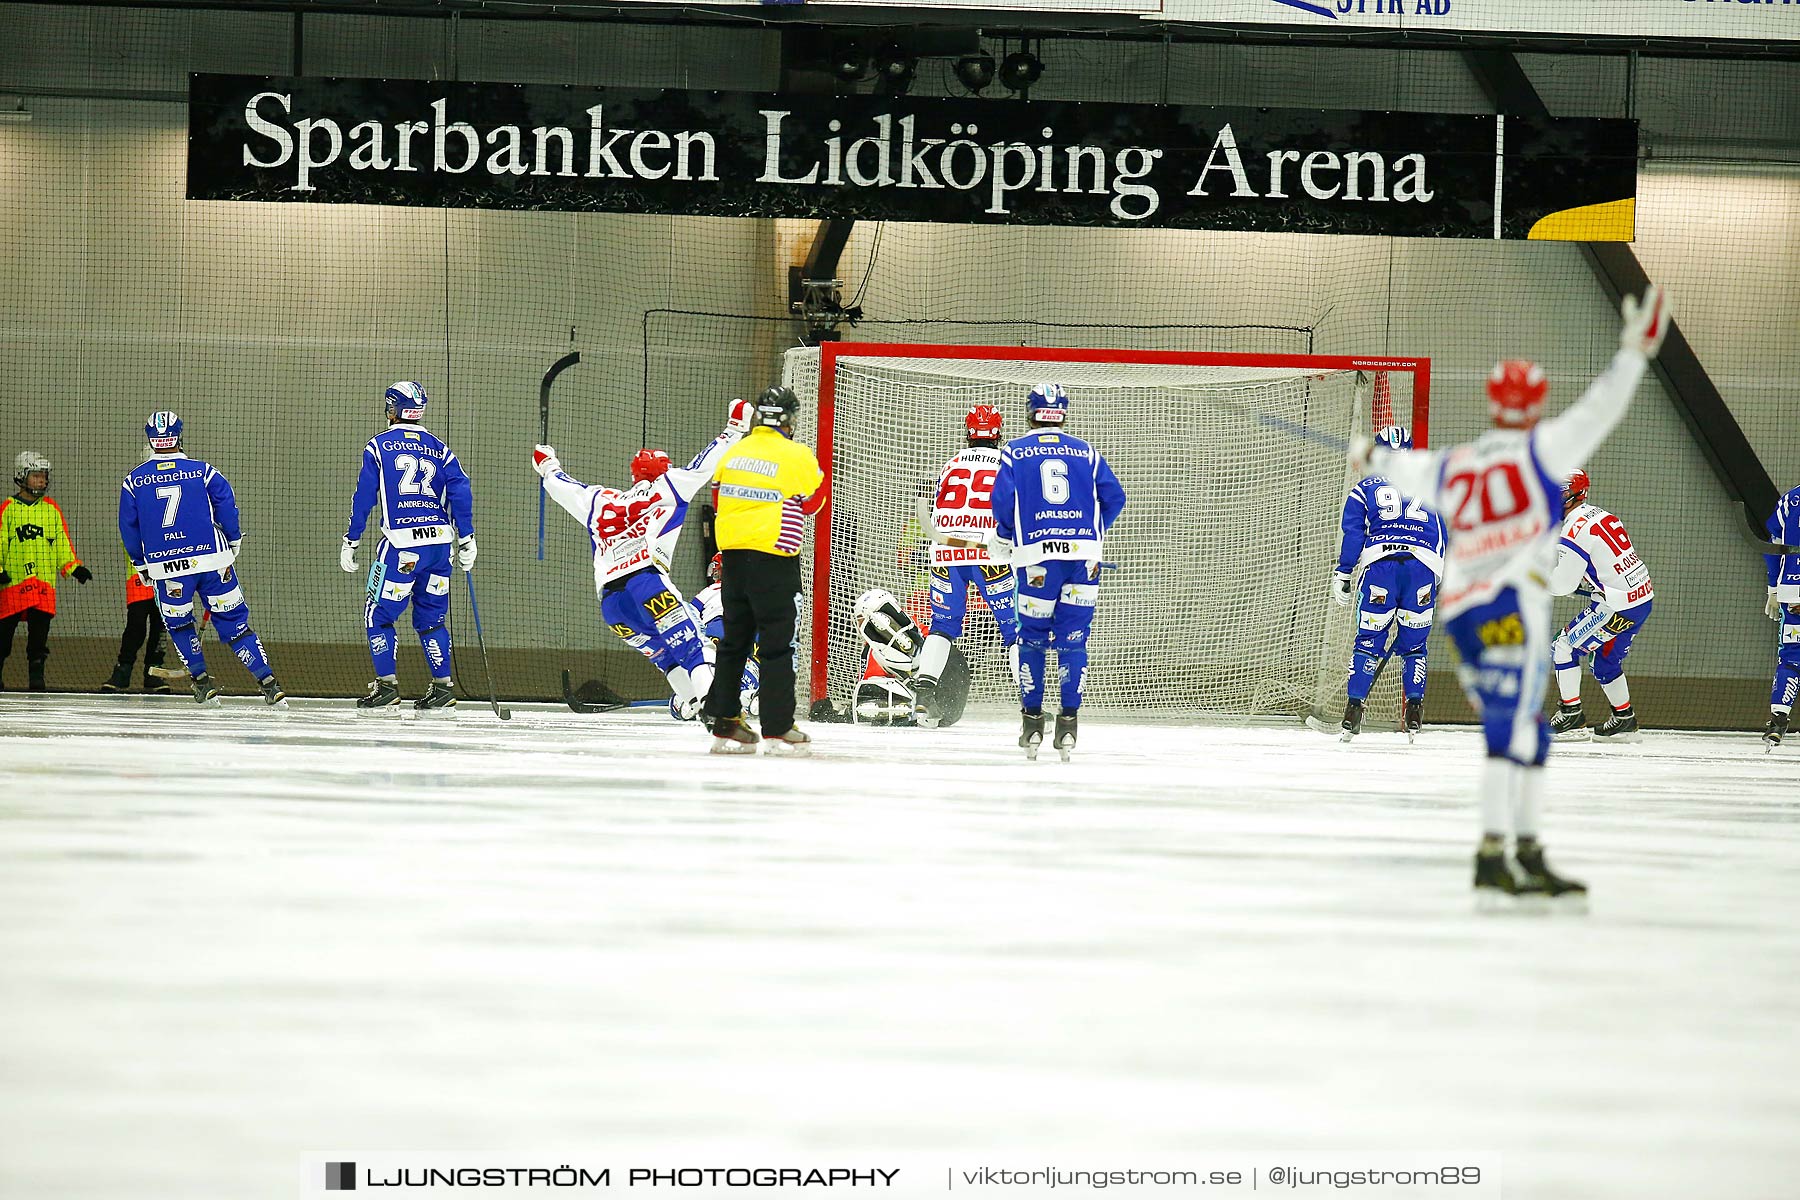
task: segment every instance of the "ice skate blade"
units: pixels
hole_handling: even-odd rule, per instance
[[[1037,741],[1033,741],[1022,747],[1028,761],[1036,761],[1037,759],[1041,743]]]
[[[1351,731],[1345,730],[1340,733],[1339,741],[1346,744],[1352,742],[1357,735]]]
[[[765,742],[765,754],[774,757],[811,757],[811,749],[809,745],[792,746],[777,740]]]
[[[1549,915],[1548,899],[1541,893],[1510,894],[1497,888],[1477,888],[1475,892],[1474,907],[1477,914],[1501,916],[1510,915],[1532,917]]]
[[[1065,764],[1071,762],[1071,748],[1063,747],[1057,747],[1061,763]]]
[[[756,743],[743,743],[727,738],[715,738],[709,752],[715,755],[753,755],[757,753]]]
[[[1585,729],[1552,734],[1552,742],[1567,743],[1584,742],[1594,740],[1591,730]]]
[[[1409,745],[1415,744],[1418,733],[1416,730],[1407,730],[1406,732],[1407,740]]]
[[[1639,744],[1643,741],[1641,732],[1636,732],[1602,737],[1597,735],[1593,736],[1591,740],[1600,745]]]

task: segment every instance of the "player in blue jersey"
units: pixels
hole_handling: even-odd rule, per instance
[[[259,638],[249,625],[249,610],[234,567],[242,537],[238,507],[230,483],[211,464],[183,454],[183,420],[173,412],[157,411],[144,425],[152,456],[125,477],[120,494],[118,521],[120,535],[134,569],[146,585],[154,586],[167,633],[188,670],[196,702],[216,707],[219,690],[206,668],[198,627],[202,609],[211,613],[215,631],[256,679],[268,706],[287,708],[286,698],[269,665]]]
[[[1790,722],[1793,704],[1800,693],[1800,554],[1766,554],[1767,582],[1766,615],[1779,623],[1777,662],[1770,699],[1770,716],[1763,740],[1770,751],[1780,744]],[[1784,494],[1765,526],[1775,542],[1791,546],[1800,545],[1800,486]]]
[[[366,442],[347,530],[340,549],[340,566],[347,574],[357,571],[356,552],[373,509],[383,537],[368,575],[364,622],[376,677],[357,706],[368,711],[400,704],[396,667],[395,623],[408,606],[432,676],[427,693],[414,703],[418,711],[453,709],[451,640],[447,625],[452,564],[468,573],[476,561],[471,482],[454,453],[420,423],[430,399],[418,382],[397,382],[386,390],[382,401],[389,428]]]
[[[590,538],[602,617],[625,643],[645,655],[668,681],[672,692],[671,713],[681,719],[695,719],[711,685],[714,670],[700,622],[667,575],[691,499],[711,482],[721,460],[751,427],[757,410],[747,400],[730,401],[726,429],[682,468],[672,468],[667,453],[645,447],[631,461],[634,484],[626,490],[587,485],[564,472],[553,446],[538,445],[532,460],[551,499],[584,524]]]
[[[1550,383],[1538,364],[1511,359],[1497,365],[1486,383],[1493,429],[1471,443],[1435,451],[1393,451],[1359,435],[1350,447],[1353,468],[1380,474],[1443,515],[1447,552],[1440,602],[1460,658],[1459,679],[1483,723],[1487,756],[1480,787],[1481,836],[1475,859],[1474,885],[1479,905],[1517,896],[1586,898],[1587,887],[1550,869],[1539,834],[1544,772],[1552,734],[1542,711],[1551,655],[1551,603],[1548,585],[1559,549],[1564,481],[1586,462],[1625,416],[1640,381],[1669,329],[1667,299],[1654,284],[1641,297],[1625,297],[1619,351],[1576,403],[1550,420],[1539,421]],[[1513,835],[1517,872],[1507,858],[1508,831]]]
[[[1061,384],[1045,383],[1034,386],[1026,398],[1031,432],[1004,444],[990,502],[995,525],[987,543],[990,561],[1013,566],[1020,637],[1019,676],[1023,725],[1018,744],[1035,760],[1044,732],[1043,702],[1047,651],[1055,645],[1061,676],[1061,710],[1056,720],[1053,744],[1066,762],[1076,742],[1077,719],[1088,662],[1088,638],[1097,600],[1103,538],[1126,504],[1125,492],[1104,457],[1085,442],[1064,432],[1070,397]]]
[[[1351,604],[1353,572],[1364,570],[1359,591],[1358,626],[1348,680],[1342,739],[1346,742],[1360,732],[1367,698],[1383,662],[1396,653],[1403,661],[1403,723],[1410,740],[1420,729],[1426,681],[1426,646],[1432,623],[1438,577],[1443,570],[1444,531],[1437,515],[1378,474],[1363,478],[1350,492],[1343,506],[1341,548],[1331,585],[1332,598],[1342,606]],[[1394,450],[1412,449],[1412,434],[1406,426],[1387,426],[1375,437],[1378,444]],[[1389,630],[1397,624],[1399,628],[1390,643]]]

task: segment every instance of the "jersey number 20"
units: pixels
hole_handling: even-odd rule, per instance
[[[1525,510],[1529,503],[1529,496],[1519,465],[1502,461],[1479,471],[1464,471],[1448,477],[1443,481],[1443,493],[1453,504],[1453,527],[1460,531],[1472,530],[1483,524],[1506,520]]]

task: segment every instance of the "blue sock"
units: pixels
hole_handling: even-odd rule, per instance
[[[1026,642],[1021,644],[1020,657],[1021,708],[1030,712],[1041,712],[1045,687],[1047,646]]]
[[[396,673],[396,661],[393,625],[379,627],[370,627],[367,632],[376,677],[393,677]]]
[[[1088,660],[1088,651],[1084,648],[1080,649],[1058,648],[1058,661],[1062,676],[1061,685],[1061,707],[1064,712],[1073,712],[1080,706]]]
[[[447,681],[451,675],[451,641],[448,628],[442,626],[419,634],[422,648],[433,678],[439,681]],[[389,657],[391,670],[392,653]]]

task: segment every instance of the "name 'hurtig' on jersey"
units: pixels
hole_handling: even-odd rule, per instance
[[[981,446],[964,449],[951,458],[940,473],[931,507],[930,522],[933,537],[932,558],[933,565],[991,565],[985,542],[996,525],[992,507],[993,487],[1001,465],[1001,451],[994,447]]]

